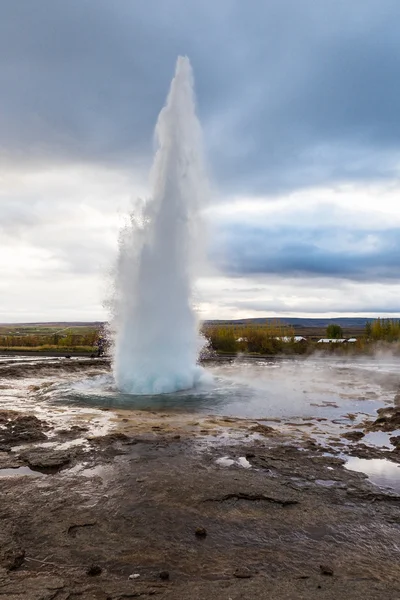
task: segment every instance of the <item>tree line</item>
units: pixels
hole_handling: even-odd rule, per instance
[[[34,334],[18,335],[16,334],[0,335],[0,347],[12,349],[21,348],[59,349],[62,350],[76,348],[81,348],[89,351],[95,348],[98,338],[98,332],[95,330],[81,334],[73,332],[68,332],[64,334],[56,332],[51,334]]]
[[[365,335],[368,340],[376,341],[380,341],[395,342],[400,340],[400,320],[394,319],[390,319],[378,318],[371,322],[367,322],[365,328]]]
[[[297,354],[304,354],[307,350],[306,344],[295,342],[294,335],[294,329],[277,321],[271,320],[259,325],[211,325],[203,326],[202,333],[208,343],[208,347],[212,350],[220,353],[233,354],[241,353],[260,354],[277,354],[283,352]]]

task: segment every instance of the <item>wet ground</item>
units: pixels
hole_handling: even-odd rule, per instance
[[[221,600],[351,598],[399,600],[400,596],[400,460],[397,397],[400,381],[395,362],[347,364],[320,361],[211,364],[208,368],[215,378],[203,390],[151,402],[144,398],[134,407],[111,388],[107,361],[86,359],[0,360],[0,597],[9,600],[105,600],[153,596],[168,599],[213,599],[217,593]]]

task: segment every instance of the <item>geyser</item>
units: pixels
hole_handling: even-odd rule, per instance
[[[204,235],[200,213],[207,191],[202,151],[201,130],[195,111],[192,70],[188,58],[179,56],[166,104],[159,116],[155,131],[158,146],[151,175],[152,196],[131,214],[130,223],[122,230],[116,277],[114,312],[114,378],[119,389],[129,394],[154,394],[167,393],[194,387],[202,377],[203,370],[197,363],[201,342],[193,301],[194,283],[202,257],[201,247]]]

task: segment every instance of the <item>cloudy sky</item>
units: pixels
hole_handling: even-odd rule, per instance
[[[134,199],[148,195],[148,172],[152,161],[154,125],[165,98],[178,54],[189,55],[195,74],[197,98],[213,192],[206,214],[210,224],[210,271],[200,280],[197,300],[202,317],[231,318],[262,316],[400,315],[400,2],[396,0],[217,0],[147,0],[143,2],[128,0],[0,0],[0,322],[47,320],[98,320],[107,316],[102,305],[116,252],[118,231]]]

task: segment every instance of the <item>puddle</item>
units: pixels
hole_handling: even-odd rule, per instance
[[[366,459],[355,457],[346,457],[348,462],[344,465],[346,469],[364,473],[366,474],[371,482],[381,487],[389,488],[400,493],[400,465],[392,462],[386,459]]]
[[[220,458],[215,461],[216,464],[223,467],[238,466],[239,466],[246,469],[251,468],[251,465],[249,461],[244,457],[240,457],[236,459],[228,458],[230,457],[226,456]]]
[[[382,448],[387,448],[393,451],[394,447],[390,440],[390,438],[400,434],[399,430],[392,432],[382,432],[384,431],[371,432],[367,434],[360,440],[368,445],[376,446]]]
[[[82,451],[87,451],[90,449],[90,445],[88,441],[84,438],[76,438],[76,439],[65,441],[67,442],[51,441],[34,444],[35,448],[51,449],[52,448],[59,451],[66,450],[76,447],[82,447]],[[28,443],[17,446],[13,446],[13,452],[19,452],[28,449],[32,446],[32,443]]]
[[[63,470],[63,476],[67,476],[76,475],[87,477],[99,477],[103,479],[105,475],[110,468],[111,467],[103,465],[89,466],[89,464],[84,462],[85,463],[80,463],[71,468]]]
[[[35,471],[25,465],[24,467],[0,469],[0,477],[9,477],[24,476],[41,477],[45,474],[38,471]]]

